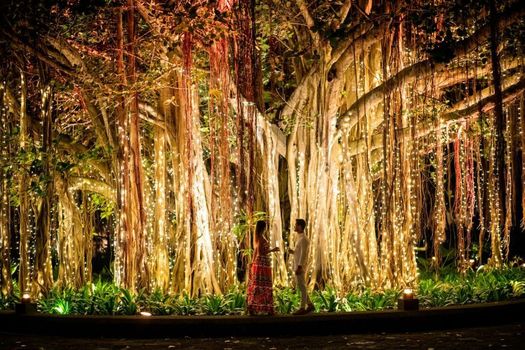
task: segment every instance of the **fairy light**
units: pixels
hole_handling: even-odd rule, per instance
[[[506,201],[505,205],[506,209],[506,216],[504,219],[504,234],[502,243],[502,247],[505,253],[505,259],[508,259],[509,252],[510,246],[510,233],[512,222],[511,223],[512,207],[512,180],[513,182],[512,175],[513,171],[512,152],[511,145],[512,147],[512,135],[510,126],[511,122],[510,120],[511,118],[509,111],[507,107],[505,115],[505,132],[504,136],[505,140],[505,164],[506,168],[505,181],[505,192],[506,196],[505,197]]]
[[[455,160],[456,183],[455,204],[454,204],[457,216],[458,238],[458,265],[463,273],[467,267],[466,260],[465,232],[466,226],[466,189],[465,158],[465,142],[463,138],[467,131],[463,132],[465,125],[461,124],[459,127],[457,132],[455,146],[459,149],[455,152],[454,157],[460,158]]]
[[[500,205],[498,195],[499,188],[497,179],[498,177],[498,171],[495,153],[495,149],[496,135],[490,130],[494,130],[494,117],[489,119],[489,126],[488,137],[490,142],[489,159],[489,182],[488,186],[489,192],[490,218],[490,224],[491,244],[492,254],[491,259],[494,266],[501,266],[501,253],[500,230]]]

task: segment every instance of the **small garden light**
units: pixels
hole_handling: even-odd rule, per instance
[[[36,313],[37,309],[36,307],[36,303],[31,302],[31,296],[29,292],[24,292],[21,297],[20,302],[15,304],[15,312],[18,314],[29,314]]]
[[[153,315],[149,312],[144,311],[140,312],[140,315],[142,316],[149,317]]]
[[[21,302],[24,303],[29,303],[31,302],[31,298],[29,293],[25,293],[22,295],[22,299]]]
[[[410,288],[406,288],[405,290],[404,288],[403,295],[403,299],[413,299],[414,295],[413,294],[413,290]]]
[[[417,311],[419,308],[419,300],[414,296],[414,292],[411,288],[407,288],[403,290],[402,297],[398,299],[398,308],[399,310],[408,311]]]

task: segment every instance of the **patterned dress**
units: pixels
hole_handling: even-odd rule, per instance
[[[269,244],[267,240],[263,239],[255,249],[254,256],[251,267],[250,277],[247,289],[247,307],[249,314],[254,315],[261,314],[274,315],[272,280],[271,258],[269,255]]]

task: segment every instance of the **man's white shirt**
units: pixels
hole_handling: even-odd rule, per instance
[[[303,271],[306,271],[306,266],[308,257],[308,253],[309,241],[305,234],[303,233],[299,235],[299,239],[297,240],[294,252],[294,271],[296,271],[298,267],[298,266],[302,266]]]

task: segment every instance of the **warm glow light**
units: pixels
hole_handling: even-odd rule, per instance
[[[148,317],[153,315],[149,312],[142,311],[142,312],[139,313],[141,314],[139,315],[144,316]]]
[[[29,303],[31,300],[30,294],[28,293],[24,293],[22,296],[22,302],[25,303]]]
[[[407,289],[404,289],[403,294],[403,299],[413,299],[414,295],[413,294],[413,290],[409,288],[405,288]]]

